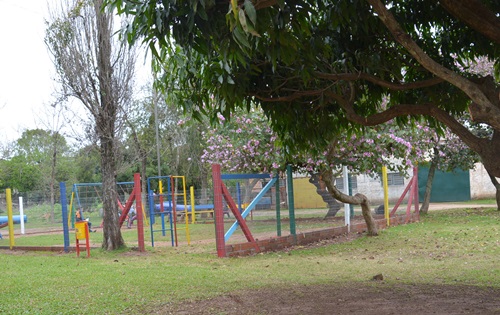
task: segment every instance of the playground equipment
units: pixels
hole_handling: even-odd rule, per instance
[[[394,216],[398,208],[408,193],[408,201],[406,211],[406,217],[405,222],[408,223],[410,219],[411,215],[411,208],[414,203],[414,212],[419,216],[419,203],[418,180],[418,168],[414,166],[413,171],[413,176],[407,185],[404,191],[391,212],[389,214],[387,192],[385,191],[384,205],[385,209],[384,215],[387,220],[387,225],[390,226],[390,217]],[[387,175],[385,175],[384,182],[388,181],[387,180]],[[384,190],[387,185],[388,184],[384,183]]]
[[[70,225],[74,228],[74,213],[76,213],[76,209],[82,209],[85,211],[102,211],[102,183],[77,183],[73,185],[70,203],[69,212]],[[118,201],[119,205],[123,204],[132,193],[134,189],[134,182],[118,182],[116,189],[118,193]]]
[[[217,253],[219,257],[226,257],[225,244],[237,228],[241,228],[248,242],[252,244],[256,252],[260,251],[259,247],[246,223],[245,219],[260,201],[264,195],[272,186],[276,185],[276,210],[277,232],[278,236],[281,236],[280,204],[279,182],[277,176],[272,177],[268,174],[221,174],[219,165],[215,163],[212,167],[212,174],[214,189],[215,222],[216,226],[216,241]],[[270,180],[248,205],[245,210],[240,213],[239,209],[230,194],[223,180],[251,179],[251,178],[268,179]],[[224,234],[223,202],[223,198],[236,219],[236,220]],[[290,230],[295,233],[295,221],[293,213],[293,201],[292,199],[290,211]]]
[[[79,221],[75,223],[76,248],[77,257],[81,256],[80,255],[80,240],[85,240],[85,246],[87,254],[87,258],[91,257],[90,256],[89,230],[88,225],[86,221]]]
[[[120,226],[122,226],[128,213],[134,202],[136,207],[137,215],[138,247],[139,251],[145,251],[144,241],[143,218],[143,214],[141,194],[140,174],[136,173],[134,176],[133,188],[130,192],[130,196],[126,202],[119,219]],[[63,223],[64,241],[64,250],[69,252],[69,228],[71,220],[68,216],[68,210],[66,198],[66,191],[64,183],[60,182]],[[70,209],[73,202],[71,202]]]
[[[20,224],[21,222],[21,215],[13,215],[12,218],[14,224]],[[0,216],[0,225],[8,223],[8,216]],[[23,215],[22,218],[23,218],[23,222],[26,223],[27,221],[27,215]]]
[[[21,224],[21,230],[24,235],[24,225],[27,221],[27,216],[23,214],[22,201],[22,197],[20,200],[20,215],[13,215],[12,202],[12,196],[11,189],[7,188],[6,191],[7,215],[8,216],[0,216],[0,228],[7,227],[8,225],[9,233],[9,245],[11,250],[15,244],[14,235],[14,231],[13,224]],[[0,234],[0,239],[4,239],[1,233]]]
[[[187,197],[185,180],[185,176],[158,176],[156,177],[149,177],[147,180],[149,207],[151,239],[152,245],[154,248],[154,232],[161,232],[162,236],[166,236],[167,231],[169,230],[172,246],[178,246],[178,230],[185,230],[188,245],[190,244],[189,221],[189,208],[187,204]],[[185,222],[184,227],[177,226],[177,214],[182,214]],[[156,217],[160,218],[161,229],[155,229]],[[153,184],[157,184],[158,194],[153,193]],[[167,188],[165,192],[163,186],[163,182],[167,182]],[[181,205],[178,205],[178,198],[181,198]],[[168,219],[169,227],[165,224]]]

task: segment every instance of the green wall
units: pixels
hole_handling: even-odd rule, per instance
[[[465,171],[457,169],[453,172],[448,172],[436,171],[432,186],[431,195],[431,202],[450,202],[471,200],[470,185],[470,178],[469,171]],[[424,197],[426,181],[427,183],[428,168],[420,166],[418,174],[419,188],[419,201],[422,202]]]

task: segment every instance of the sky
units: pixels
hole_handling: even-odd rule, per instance
[[[48,18],[48,1],[54,0],[0,0],[0,36],[2,44],[0,48],[0,145],[19,139],[25,129],[46,128],[49,119],[50,105],[56,98],[54,94],[57,85],[54,80],[55,76],[55,69],[44,41],[46,27],[45,22]],[[137,58],[136,82],[146,82],[151,77],[143,55]],[[145,52],[139,49],[139,53]]]
[[[43,111],[44,105],[48,106],[53,99],[52,94],[55,85],[53,80],[55,71],[44,42],[45,25],[43,20],[47,18],[47,0],[0,0],[0,35],[2,39],[0,49],[0,142],[3,143],[15,140],[19,138],[23,130],[36,128],[41,126],[38,118]]]

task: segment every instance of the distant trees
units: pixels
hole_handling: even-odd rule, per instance
[[[71,169],[70,150],[64,137],[57,132],[40,129],[25,130],[22,135],[12,146],[11,156],[5,159],[0,161],[0,179],[1,187],[10,188],[18,192],[39,191],[51,200],[51,206],[50,219],[54,220],[54,208],[57,182],[61,180],[70,180],[73,176]]]

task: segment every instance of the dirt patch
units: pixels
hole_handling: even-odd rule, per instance
[[[180,305],[170,305],[147,311],[152,314],[208,314],[241,314],[271,314],[275,315],[306,314],[365,314],[369,315],[384,314],[500,314],[500,289],[458,285],[411,285],[403,284],[393,285],[387,284],[382,281],[371,281],[365,284],[299,286],[271,288],[235,293],[207,300],[184,302]]]

